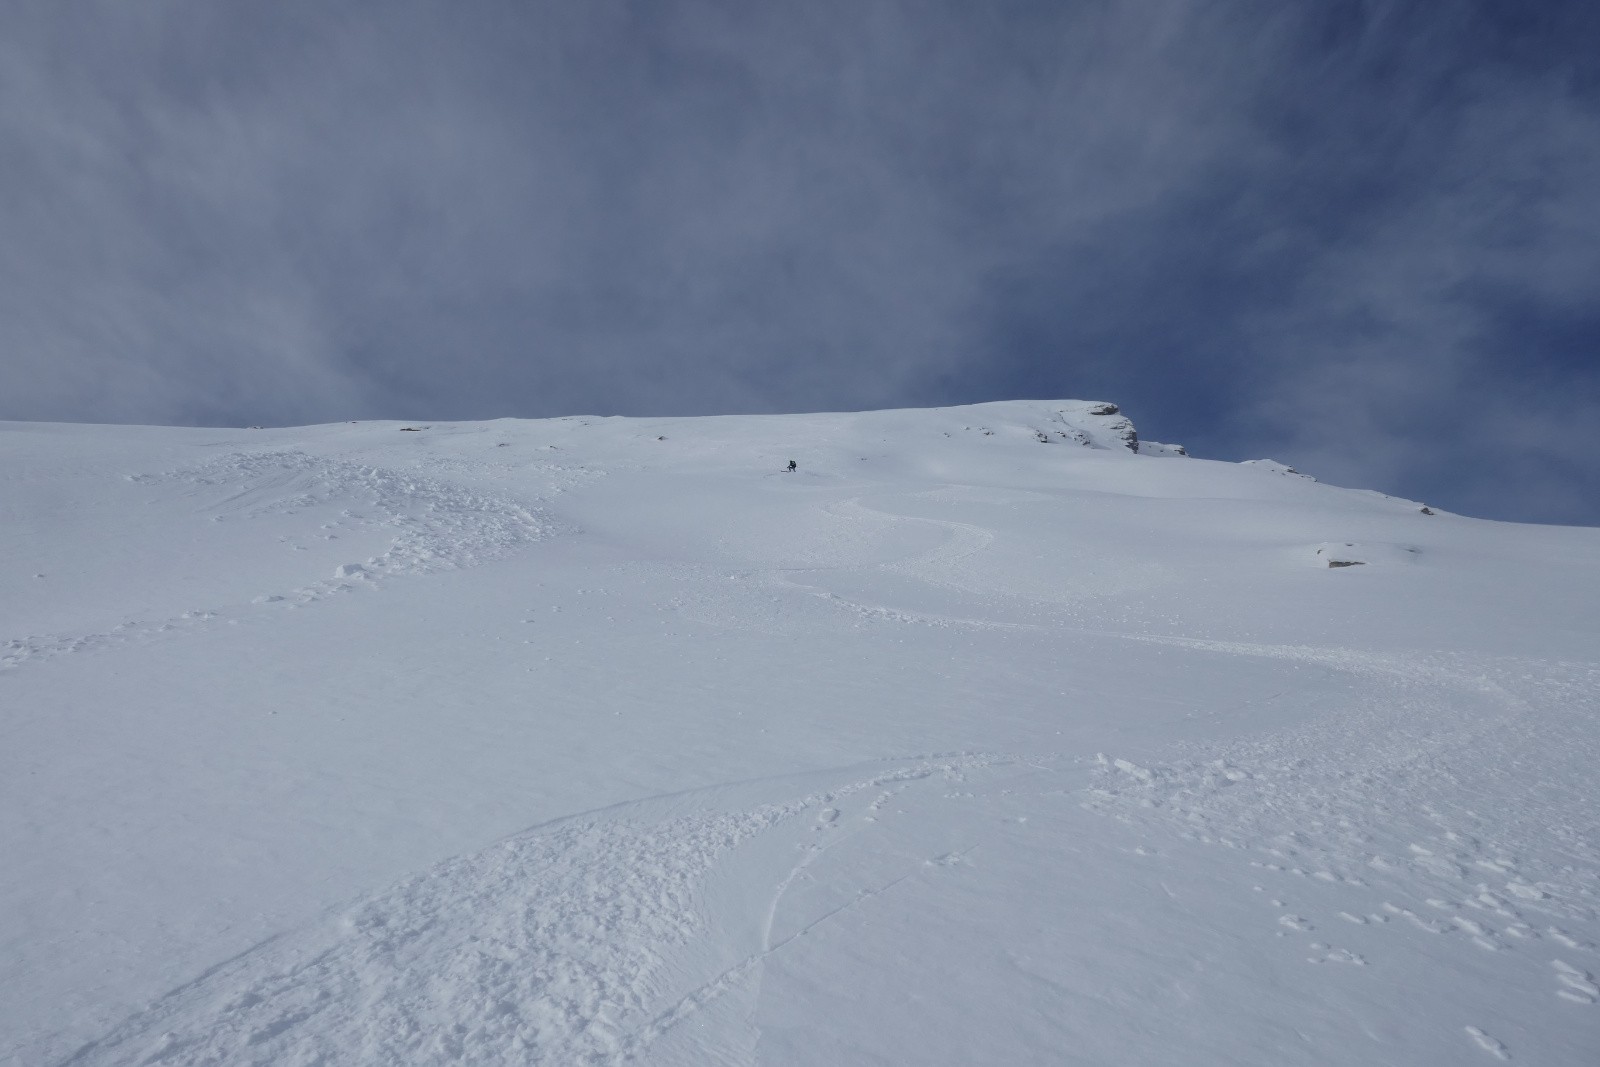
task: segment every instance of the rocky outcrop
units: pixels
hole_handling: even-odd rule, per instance
[[[1097,444],[1105,448],[1107,438],[1134,452],[1139,452],[1139,439],[1134,425],[1120,410],[1117,404],[1107,402],[1083,402],[1077,409],[1061,408],[1058,413],[1062,422],[1068,426],[1070,431],[1075,430],[1080,443],[1093,447]]]
[[[1256,460],[1241,461],[1241,465],[1253,467],[1281,475],[1296,477],[1312,481],[1317,481],[1314,477],[1303,473],[1290,466],[1271,459],[1256,459]]]
[[[1055,400],[1051,401],[1006,401],[939,409],[964,418],[945,434],[958,431],[1011,440],[1031,440],[1043,445],[1075,444],[1086,448],[1133,452],[1158,456],[1184,457],[1188,453],[1182,446],[1141,441],[1133,423],[1116,404],[1102,401]]]
[[[1378,564],[1389,565],[1415,563],[1422,551],[1417,545],[1384,543],[1326,542],[1314,547],[1314,558],[1317,563],[1331,569]]]

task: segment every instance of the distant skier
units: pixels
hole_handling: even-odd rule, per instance
[[[793,472],[797,470],[797,462],[792,459],[788,461],[787,472]]]

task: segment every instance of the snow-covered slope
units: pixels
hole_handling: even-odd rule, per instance
[[[924,411],[688,419],[601,418],[243,430],[0,424],[0,1064],[773,1063],[1587,1064],[1600,1061],[1600,799],[1600,530],[1487,523],[1285,474],[1280,464],[1216,464],[1145,443],[1109,404],[1016,402]]]

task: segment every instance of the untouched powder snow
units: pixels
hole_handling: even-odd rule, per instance
[[[674,419],[602,418],[228,430],[0,424],[0,728],[0,1064],[1345,1064],[1600,1063],[1600,530],[1489,523],[1295,476],[1277,463],[1213,463],[1144,441],[1114,405],[1062,401],[852,414]]]

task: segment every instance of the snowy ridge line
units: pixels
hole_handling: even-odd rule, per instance
[[[785,892],[827,845],[811,844],[785,872],[771,872],[774,894],[765,906],[760,946],[724,966],[695,957],[717,923],[704,911],[703,882],[724,859],[749,842],[815,811],[814,836],[824,836],[838,827],[841,801],[861,796],[863,822],[902,790],[941,774],[959,780],[966,769],[1010,765],[1012,757],[968,753],[881,761],[901,765],[870,770],[864,766],[688,790],[562,817],[440,865],[299,931],[280,934],[200,974],[60,1062],[65,1065],[327,1062],[529,1061],[606,1064],[625,1063],[758,971],[761,961],[848,908],[944,861],[938,856],[782,936],[774,935],[774,917]],[[841,776],[844,781],[794,797],[754,804],[726,804],[785,782]]]
[[[349,462],[318,458],[296,450],[228,454],[205,464],[160,475],[131,475],[129,480],[182,486],[184,497],[204,496],[218,488],[232,491],[198,509],[213,522],[245,521],[264,516],[288,515],[314,507],[340,507],[337,517],[318,526],[326,535],[352,527],[377,529],[393,536],[390,546],[379,555],[340,566],[334,575],[284,592],[259,595],[253,605],[304,606],[385,579],[472,567],[502,559],[521,546],[546,539],[558,532],[553,522],[521,502],[468,490],[420,475]],[[8,639],[0,648],[0,672],[16,669],[24,663],[178,635],[218,623],[240,605],[190,610],[172,618],[126,621],[106,630],[74,634],[37,634]]]

